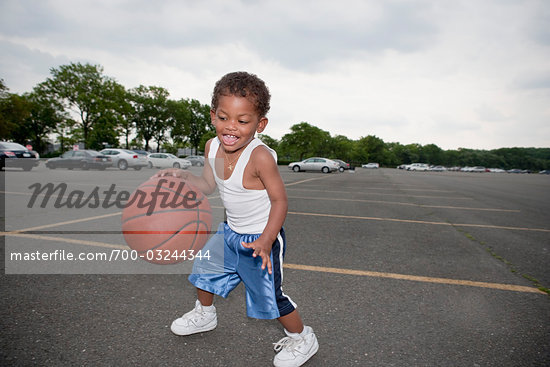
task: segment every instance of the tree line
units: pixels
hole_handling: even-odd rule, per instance
[[[386,167],[395,167],[401,164],[407,164],[418,162],[449,167],[482,166],[489,168],[497,168],[508,169],[517,168],[534,170],[550,169],[550,148],[503,148],[491,150],[478,150],[462,148],[455,150],[444,150],[434,144],[421,145],[417,144],[404,145],[396,142],[385,142],[376,136],[370,135],[353,140],[341,135],[332,136],[329,132],[325,131],[306,122],[302,122],[292,126],[290,132],[286,134],[279,140],[275,140],[269,137],[261,137],[265,142],[277,151],[280,161],[284,163],[303,159],[313,156],[338,158],[357,166],[369,162],[375,162]]]
[[[163,150],[175,153],[178,148],[190,147],[196,151],[203,151],[206,141],[216,135],[210,122],[209,107],[194,99],[171,100],[167,90],[159,86],[140,86],[127,89],[112,78],[104,75],[101,65],[71,63],[50,70],[50,77],[33,88],[32,92],[21,94],[10,93],[4,81],[0,78],[0,140],[9,140],[30,145],[42,155],[52,137],[60,146],[58,154],[70,149],[78,142],[91,149],[101,149],[106,146],[151,150],[151,144],[155,143],[157,151]],[[447,166],[481,166],[507,169],[516,168],[535,170],[550,169],[550,148],[503,148],[491,150],[478,150],[462,148],[455,150],[444,150],[434,144],[423,145],[415,144],[404,145],[396,142],[385,142],[376,136],[370,135],[353,140],[341,135],[333,135],[305,121],[292,126],[289,132],[278,141],[267,135],[260,135],[263,141],[277,151],[281,164],[314,156],[342,159],[356,166],[369,162],[376,162],[383,166],[389,167],[416,162]]]
[[[59,143],[61,152],[71,148],[75,143],[83,143],[86,148],[101,149],[106,146],[132,148],[141,148],[149,151],[152,143],[156,144],[158,151],[162,148],[172,150],[187,146],[199,150],[201,140],[213,135],[213,129],[210,123],[209,107],[194,99],[171,100],[167,90],[159,86],[139,86],[128,90],[112,78],[104,75],[102,66],[98,65],[71,63],[50,70],[51,76],[34,87],[32,91],[21,95],[10,93],[4,81],[0,79],[0,139],[31,144],[36,151],[43,154],[51,136],[55,136],[55,143]]]

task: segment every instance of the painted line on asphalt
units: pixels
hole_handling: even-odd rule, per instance
[[[288,214],[297,215],[321,217],[364,220],[397,222],[408,223],[422,224],[437,225],[465,227],[472,227],[496,229],[517,230],[525,231],[546,232],[550,233],[550,229],[540,228],[515,227],[505,226],[474,224],[467,224],[443,222],[436,222],[415,220],[399,219],[390,218],[370,217],[342,215],[314,213],[294,212],[289,211]]]
[[[489,208],[463,207],[452,206],[432,205],[419,204],[413,203],[397,202],[389,201],[373,200],[353,199],[331,198],[326,198],[326,197],[322,200],[331,201],[341,201],[354,202],[377,203],[418,207],[435,208],[451,209],[466,210],[489,211],[506,212],[520,212],[520,210],[509,209]],[[316,197],[289,196],[289,198],[295,199],[316,200],[320,199]]]
[[[364,195],[392,196],[400,197],[415,198],[426,198],[441,199],[464,200],[473,200],[472,198],[464,197],[441,196],[425,195],[410,195],[404,194],[382,193],[375,192],[369,193],[362,193],[358,193]],[[305,189],[299,189],[293,188],[290,190],[305,191],[312,192],[314,191],[322,193],[345,194],[358,194],[357,192],[343,191],[327,190]]]
[[[54,227],[58,226],[71,224],[84,222],[92,220],[101,219],[119,215],[123,212],[117,212],[115,213],[111,213],[98,216],[84,218],[61,222],[38,226],[22,229],[4,232],[2,233],[22,233],[28,231],[32,231],[37,230]]]
[[[303,180],[290,183],[285,183],[284,185],[288,187],[289,186],[291,186],[299,184],[306,182],[323,179],[327,178],[325,177],[316,177],[312,178],[306,179]]]
[[[441,278],[418,276],[402,274],[379,272],[348,269],[294,264],[285,263],[283,268],[309,271],[347,275],[364,276],[380,278],[385,278],[412,281],[428,283],[435,283],[442,284],[466,286],[486,288],[510,291],[534,293],[548,295],[545,292],[533,287],[496,283],[483,282],[464,280],[445,278]]]
[[[285,263],[283,267],[291,269],[349,275],[404,280],[428,283],[434,283],[478,287],[521,292],[526,292],[542,294],[547,294],[536,288],[507,284],[493,283],[464,280],[445,278],[440,278],[381,272],[367,271],[339,268],[325,267]],[[129,246],[95,241],[80,240],[76,239],[59,237],[47,236],[17,232],[0,232],[0,235],[39,240],[53,241],[94,247],[126,250]]]
[[[10,236],[20,238],[28,238],[32,239],[62,242],[73,244],[105,248],[124,249],[129,249],[129,247],[125,245],[112,244],[108,243],[93,241],[81,240],[69,238],[57,237],[47,236],[32,234],[17,232],[0,232],[0,235],[6,236]]]

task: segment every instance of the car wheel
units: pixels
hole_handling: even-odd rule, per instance
[[[126,170],[128,167],[128,163],[124,160],[120,160],[118,163],[118,168],[121,170]]]
[[[153,167],[153,166],[152,162],[148,162],[148,168],[152,169]]]
[[[295,172],[299,172],[300,170],[300,166],[296,165],[294,166],[293,167],[293,171]]]
[[[134,167],[134,170],[138,171],[141,170],[141,166],[138,166]]]
[[[343,167],[339,167],[339,172],[344,172],[345,169]]]
[[[173,168],[179,169],[181,167],[179,163],[177,163],[177,162],[173,164]]]
[[[201,167],[204,165],[200,162],[197,162],[196,166]]]
[[[329,173],[330,171],[330,169],[329,168],[325,166],[326,167],[323,167],[321,171],[324,173]]]

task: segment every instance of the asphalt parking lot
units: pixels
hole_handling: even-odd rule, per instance
[[[289,199],[289,212],[285,225],[288,243],[283,291],[295,301],[306,324],[315,328],[321,349],[305,366],[550,366],[550,296],[544,290],[550,289],[550,177],[543,175],[483,174],[453,172],[407,172],[394,169],[357,169],[355,173],[295,173],[280,167]],[[270,366],[274,354],[271,344],[284,336],[278,322],[246,318],[243,286],[239,286],[227,299],[216,298],[219,325],[214,331],[181,338],[170,333],[170,322],[194,306],[195,291],[187,281],[186,264],[173,267],[123,263],[70,263],[59,261],[18,263],[9,259],[14,251],[56,250],[98,252],[125,248],[120,232],[120,208],[29,207],[31,183],[64,183],[84,191],[116,184],[118,190],[132,191],[155,171],[115,171],[47,170],[43,165],[29,172],[11,171],[3,173],[5,210],[0,310],[1,317],[0,356],[1,365],[126,366],[144,365],[167,366]],[[217,221],[223,218],[218,197],[214,194],[210,199]]]

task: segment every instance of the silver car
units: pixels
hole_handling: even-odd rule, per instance
[[[111,158],[113,167],[117,167],[121,170],[125,170],[129,167],[139,170],[143,167],[147,167],[148,163],[146,157],[130,150],[122,149],[109,148],[101,151],[100,153],[107,156]]]
[[[317,157],[313,157],[299,162],[293,162],[288,165],[289,169],[293,170],[294,172],[307,171],[319,171],[325,173],[333,172],[339,169],[340,165],[338,162],[325,158]]]
[[[190,161],[191,162],[193,166],[197,166],[200,167],[204,166],[205,158],[204,156],[194,155],[189,156],[185,157],[185,159]]]
[[[191,166],[191,162],[188,160],[176,157],[175,155],[167,153],[152,153],[147,156],[148,163],[149,169],[154,167],[159,168],[177,168],[186,169]]]

